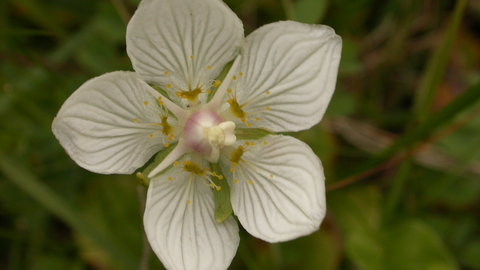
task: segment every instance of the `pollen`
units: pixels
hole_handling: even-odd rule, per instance
[[[216,87],[220,85],[221,83],[221,81],[219,80],[215,80],[213,84],[211,85],[214,87]]]
[[[269,177],[272,178],[275,176],[272,174],[270,174]]]
[[[250,180],[249,179],[248,184],[252,185],[254,183],[252,182],[254,181]]]
[[[191,204],[191,201],[189,200],[186,201],[187,204]]]
[[[171,181],[174,179],[172,177],[167,177],[169,178],[166,180]]]
[[[227,93],[232,93],[232,89],[227,89]]]
[[[166,87],[168,89],[172,87],[172,85],[171,84],[167,84]]]
[[[184,91],[182,90],[180,91],[175,93],[176,96],[180,96],[183,98],[181,99],[186,99],[190,101],[196,101],[198,97],[198,95],[202,94],[203,92],[200,88],[196,88],[193,90]]]
[[[213,68],[211,66],[207,66],[207,69],[210,70]]]
[[[238,148],[232,152],[230,159],[231,162],[236,164],[240,161],[243,154],[244,154],[244,150],[243,146],[238,146]]]
[[[233,182],[233,183],[237,184],[235,183],[238,183],[238,180],[236,179],[234,179]]]
[[[243,76],[244,75],[241,71],[239,74],[239,76]]]
[[[149,134],[149,137],[152,138],[154,137],[154,134]]]
[[[168,71],[164,71],[164,74],[167,75],[170,73]]]
[[[260,118],[256,117],[258,118],[255,118],[255,121],[258,121],[256,122],[260,121]]]
[[[149,104],[148,101],[144,101],[144,105],[148,105]]]
[[[232,167],[230,170],[231,173],[234,173],[235,171],[234,167],[233,169]]]
[[[269,95],[271,92],[270,91],[266,91],[265,94]]]
[[[158,97],[157,100],[160,101],[162,100],[162,97]]]
[[[169,147],[170,144],[168,143],[164,143],[165,148],[166,147]]]
[[[139,121],[138,118],[133,118],[135,119],[132,121],[137,122]]]
[[[235,76],[233,76],[232,79],[235,80],[238,78]]]
[[[174,166],[178,166],[179,164],[178,160],[177,162],[176,160],[173,164]]]
[[[230,99],[227,101],[230,105],[230,109],[233,115],[236,117],[241,119],[245,119],[246,118],[246,114],[245,113],[242,109],[243,106],[239,105],[238,100],[237,102],[236,98],[232,98],[234,99]]]
[[[261,143],[264,145],[265,147],[268,143],[265,141]]]
[[[184,161],[183,164],[183,170],[192,174],[199,175],[197,176],[204,177],[205,175],[205,171],[202,169],[196,164],[189,161]]]
[[[191,54],[190,59],[192,59],[193,61],[194,57],[193,54],[192,56]]]
[[[220,186],[216,186],[216,190],[219,191],[221,190],[221,187]]]
[[[266,111],[270,111],[272,109],[270,107],[266,107],[265,109]]]

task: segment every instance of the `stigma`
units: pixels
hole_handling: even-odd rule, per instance
[[[209,110],[199,110],[191,115],[186,122],[183,131],[183,137],[186,143],[191,149],[200,154],[209,161],[215,163],[219,161],[220,151],[224,146],[231,146],[236,142],[235,129],[235,123],[231,121],[223,121],[221,117],[216,112]]]

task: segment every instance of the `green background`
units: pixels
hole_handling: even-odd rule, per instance
[[[270,244],[254,238],[241,229],[241,244],[230,268],[257,270],[304,269],[425,270],[480,269],[480,1],[382,0],[244,0],[231,0],[226,2],[244,22],[246,35],[263,24],[286,19],[331,25],[343,39],[344,44],[336,91],[326,115],[321,123],[309,130],[292,135],[308,143],[324,163],[327,181],[328,212],[320,230],[307,237],[280,244]],[[134,176],[93,174],[78,167],[66,154],[52,134],[50,127],[54,116],[68,96],[88,79],[114,70],[133,70],[125,51],[125,34],[126,24],[138,5],[138,0],[0,0],[0,269],[13,270],[164,269],[143,238],[142,207],[146,190]]]

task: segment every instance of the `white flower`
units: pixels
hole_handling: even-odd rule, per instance
[[[87,170],[105,174],[118,173],[129,174],[145,164],[154,154],[159,153],[156,160],[142,174],[150,180],[144,220],[146,233],[153,249],[167,269],[226,269],[234,256],[239,240],[237,223],[231,215],[232,210],[245,229],[254,236],[270,242],[285,241],[309,234],[318,229],[326,211],[323,168],[319,160],[305,143],[291,137],[267,133],[305,130],[319,122],[325,111],[334,89],[341,50],[341,40],[330,27],[319,25],[307,25],[295,22],[278,22],[263,26],[244,39],[241,21],[223,2],[216,0],[143,0],[127,28],[127,51],[136,72],[117,71],[100,76],[85,83],[66,100],[53,123],[53,132],[73,160]]]

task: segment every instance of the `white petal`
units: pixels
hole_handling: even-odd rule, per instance
[[[258,29],[246,38],[246,43],[242,51],[242,62],[239,70],[244,76],[238,76],[236,88],[237,99],[240,105],[248,103],[243,109],[246,113],[251,113],[249,121],[252,127],[261,127],[275,132],[296,131],[307,129],[320,121],[330,100],[335,87],[341,49],[341,39],[330,27],[322,25],[310,25],[290,21],[268,24]]]
[[[53,132],[72,159],[80,166],[93,172],[109,174],[114,173],[122,173],[129,174],[146,163],[151,156],[163,148],[161,126],[149,124],[159,122],[159,107],[156,99],[145,89],[143,84],[138,79],[138,75],[132,72],[123,72],[119,71],[106,74],[86,82],[65,101],[52,125]],[[154,138],[149,138],[152,133]]]
[[[144,222],[146,233],[152,248],[167,269],[172,270],[180,269],[185,270],[204,270],[227,269],[236,252],[239,242],[238,227],[233,217],[228,218],[224,223],[217,223],[214,218],[215,205],[212,190],[207,184],[197,177],[191,178],[190,172],[184,172],[180,164],[152,179],[148,191]],[[181,165],[184,159],[179,161]]]
[[[326,211],[323,168],[319,159],[306,144],[294,138],[286,136],[276,136],[270,135],[254,142],[255,146],[245,146],[245,153],[241,156],[242,160],[235,167],[234,175],[226,174],[231,188],[231,201],[234,212],[245,229],[255,237],[271,242],[285,241],[309,234],[318,229]],[[227,172],[230,168],[228,156],[223,156],[222,162],[223,170]]]
[[[243,25],[237,16],[220,0],[143,0],[139,6],[127,28],[127,52],[132,61],[134,69],[140,74],[149,77],[163,87],[169,82],[180,89],[185,90],[210,83],[219,73],[226,63],[230,61],[237,55],[243,39]],[[164,74],[165,70],[169,72],[168,76]]]

